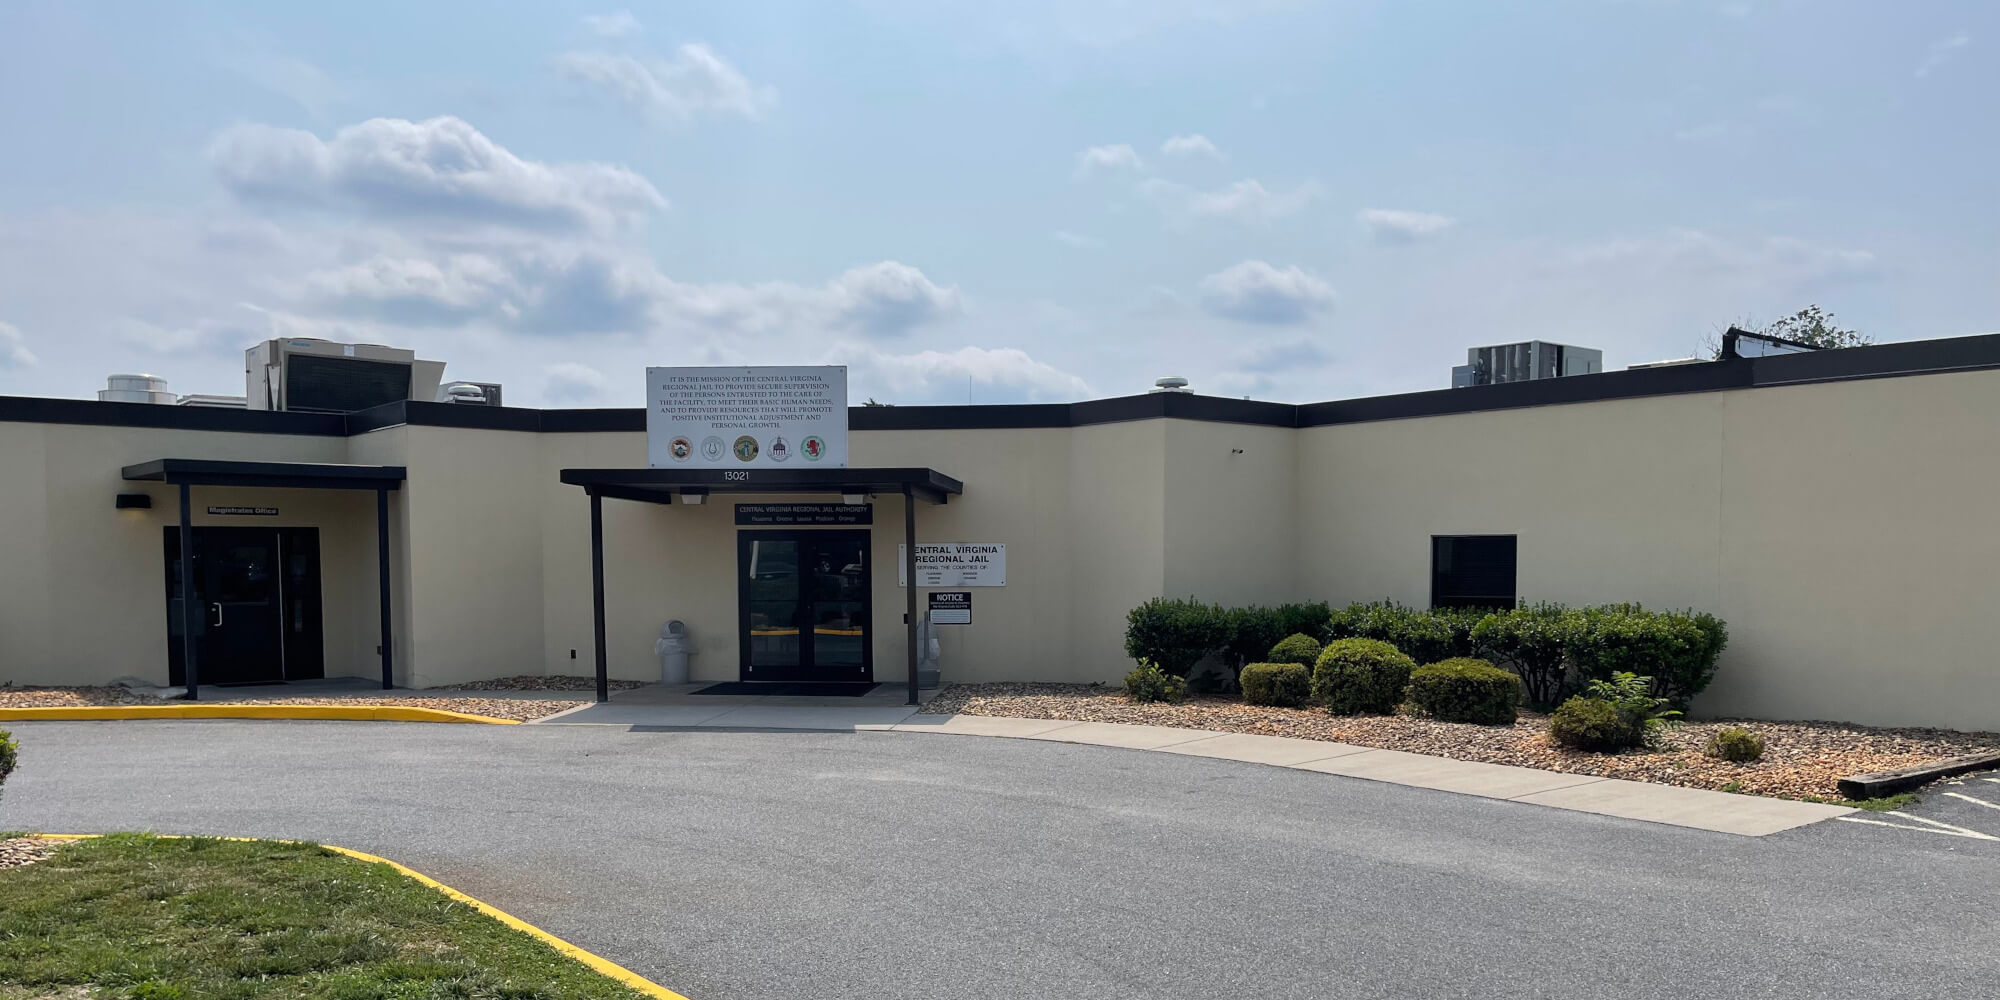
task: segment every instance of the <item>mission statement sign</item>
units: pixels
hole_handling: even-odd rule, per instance
[[[997,543],[946,543],[942,544],[919,544],[916,548],[916,563],[917,585],[921,587],[999,587],[1005,585],[1006,545]],[[906,548],[898,545],[898,586],[907,586]]]
[[[848,460],[847,374],[844,366],[648,367],[647,372],[647,430],[648,466],[656,468],[731,469],[803,467],[845,468]]]

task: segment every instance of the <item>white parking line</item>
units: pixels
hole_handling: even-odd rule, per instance
[[[2000,804],[1998,804],[1974,797],[1955,792],[1944,792],[1945,795],[1983,806],[1991,809],[2000,810]]]
[[[1914,832],[1921,832],[1970,838],[1991,841],[2000,841],[1999,837],[1917,816],[1899,813],[1889,813],[1902,819],[1907,819],[1929,824],[1931,826],[1914,826],[1846,815],[1833,817],[1837,820],[1849,822],[1880,826]]]
[[[1984,777],[1979,780],[1981,780],[1993,783],[2000,784],[2000,778],[1988,777]]]

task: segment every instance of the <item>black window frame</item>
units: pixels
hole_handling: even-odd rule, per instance
[[[1457,534],[1431,536],[1431,607],[1465,607],[1514,608],[1519,604],[1518,561],[1518,534]],[[1497,568],[1490,572],[1490,581],[1464,581],[1460,571],[1443,569],[1448,558],[1455,561],[1466,554],[1456,542],[1473,541],[1494,544],[1478,546],[1493,554],[1504,550],[1506,593],[1502,594],[1494,584],[1499,576]],[[1446,579],[1446,573],[1451,573],[1459,579]]]

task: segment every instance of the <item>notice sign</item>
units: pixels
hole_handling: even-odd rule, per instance
[[[848,462],[846,368],[839,366],[802,367],[648,367],[647,372],[647,437],[649,466],[657,468],[727,469],[813,467],[844,468]]]
[[[971,625],[972,595],[970,591],[935,591],[928,594],[929,621],[934,625]]]
[[[231,506],[208,506],[207,511],[210,515],[231,516],[276,516],[281,512],[275,507]]]
[[[783,525],[872,525],[872,506],[867,504],[736,504],[735,509],[735,523],[739,526]]]
[[[921,587],[997,587],[1005,585],[1005,545],[993,543],[945,543],[941,544],[920,544],[916,548],[917,585]],[[908,586],[905,547],[899,544],[897,562],[900,586]]]

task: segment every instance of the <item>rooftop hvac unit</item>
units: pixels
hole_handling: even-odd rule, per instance
[[[441,402],[468,405],[502,406],[502,385],[498,383],[462,381],[452,381],[441,386],[437,394],[437,401]]]
[[[99,401],[128,402],[163,405],[172,405],[175,401],[175,394],[168,389],[167,379],[147,374],[113,374],[107,377],[107,387],[96,392]]]
[[[248,409],[336,413],[351,412],[402,400],[435,400],[445,363],[417,360],[413,351],[371,344],[344,344],[313,338],[290,338],[266,341],[246,350],[246,392]]]

